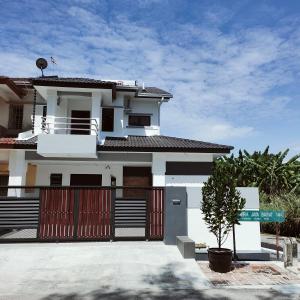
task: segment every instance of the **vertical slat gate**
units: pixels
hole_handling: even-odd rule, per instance
[[[149,199],[150,203],[148,203],[148,228],[149,240],[162,240],[164,235],[164,189],[162,188],[153,188],[151,191]]]
[[[84,189],[80,190],[79,206],[78,217],[78,228],[77,235],[78,239],[86,239],[107,240],[111,238],[111,221],[110,217],[111,213],[111,190],[103,188],[104,189]]]
[[[41,240],[66,240],[73,239],[74,231],[74,190],[66,188],[42,188],[40,191],[40,220],[38,236]]]

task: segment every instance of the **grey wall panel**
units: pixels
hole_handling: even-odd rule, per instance
[[[213,163],[211,162],[189,162],[171,161],[167,161],[166,164],[166,175],[211,175],[212,173],[213,167]]]
[[[176,245],[176,236],[183,236],[187,235],[187,193],[185,187],[173,187],[169,186],[171,187],[166,187],[165,202],[165,217],[164,236],[164,240],[165,244],[172,245]]]

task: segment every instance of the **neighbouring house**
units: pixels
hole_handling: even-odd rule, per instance
[[[188,235],[197,242],[204,242],[213,247],[215,242],[202,220],[200,209],[202,184],[212,172],[213,160],[220,156],[228,154],[234,147],[183,138],[160,135],[160,119],[161,105],[166,105],[173,97],[171,93],[155,87],[141,87],[136,81],[100,80],[85,78],[61,78],[54,75],[36,78],[16,78],[0,77],[0,174],[1,196],[5,201],[0,204],[0,229],[36,229],[38,239],[43,240],[89,239],[98,240],[125,238],[163,239],[170,244],[174,242],[174,235]],[[260,250],[260,238],[259,223],[244,223],[237,228],[237,248],[241,250],[256,251]],[[258,209],[258,197],[255,190],[242,189],[242,193],[247,199],[247,209]],[[226,245],[232,248],[230,237]]]

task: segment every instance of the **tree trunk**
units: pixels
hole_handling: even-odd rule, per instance
[[[221,226],[219,226],[219,232],[218,245],[220,249],[221,247]]]

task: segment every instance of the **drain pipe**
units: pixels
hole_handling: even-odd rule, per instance
[[[162,96],[160,100],[158,102],[158,125],[160,128],[160,106],[161,106],[163,102],[167,102],[167,100],[165,100],[163,96]]]

